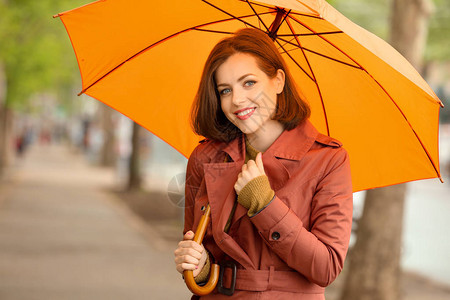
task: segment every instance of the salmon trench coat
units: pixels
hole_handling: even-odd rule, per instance
[[[342,270],[350,239],[352,218],[352,189],[348,155],[339,141],[319,133],[307,119],[291,131],[285,130],[262,156],[265,171],[275,196],[268,206],[251,218],[247,214],[247,210],[238,203],[228,234],[224,229],[236,199],[234,186],[245,160],[245,141],[243,135],[228,143],[205,141],[198,145],[190,156],[187,167],[185,193],[185,219],[184,232],[195,230],[205,207],[209,201],[211,209],[211,220],[202,244],[217,263],[228,259],[234,261],[238,268],[235,291],[233,297],[219,294],[216,289],[210,294],[200,299],[296,299],[309,300],[324,299],[324,288],[332,282]],[[223,281],[230,282],[231,278]]]

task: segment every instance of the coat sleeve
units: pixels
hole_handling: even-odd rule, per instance
[[[190,230],[193,230],[194,218],[194,213],[195,199],[200,187],[203,176],[202,172],[201,163],[199,159],[198,160],[199,147],[196,147],[190,157],[188,161],[186,172],[185,191],[185,206],[184,227],[183,234]]]
[[[258,214],[250,219],[258,230],[260,235],[276,254],[286,262],[288,266],[296,270],[303,275],[310,281],[324,287],[332,283],[342,270],[350,239],[352,218],[352,189],[349,160],[347,153],[343,148],[339,148],[330,161],[317,187],[316,192],[312,200],[311,223],[311,231],[307,230],[298,216],[281,200],[276,196],[270,204]]]

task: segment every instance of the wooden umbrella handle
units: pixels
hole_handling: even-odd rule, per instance
[[[199,296],[203,296],[208,294],[212,292],[216,286],[218,282],[219,274],[219,265],[215,264],[211,264],[210,276],[208,282],[204,286],[200,286],[196,283],[193,275],[193,271],[189,270],[185,270],[183,273],[185,282],[190,291],[195,294]],[[201,244],[203,240],[210,218],[210,208],[209,204],[208,204],[196,230],[195,235],[193,240],[199,244]]]

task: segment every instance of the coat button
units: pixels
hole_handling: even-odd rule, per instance
[[[273,232],[271,237],[272,237],[273,240],[278,240],[280,237],[280,233],[278,232]]]

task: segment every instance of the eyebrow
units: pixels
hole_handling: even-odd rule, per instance
[[[247,73],[249,74],[246,74],[238,78],[238,82],[241,81],[246,77],[250,75],[255,75],[251,73]],[[226,86],[229,84],[223,83],[221,83],[216,86],[218,87],[222,86]]]

